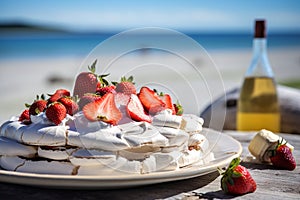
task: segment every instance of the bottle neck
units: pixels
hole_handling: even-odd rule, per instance
[[[264,56],[262,55],[267,56],[267,42],[266,38],[254,38],[253,43],[253,56],[255,57],[262,56]]]
[[[273,73],[271,66],[270,66],[267,54],[267,42],[266,38],[254,38],[253,43],[253,55],[251,64],[246,73],[246,76],[259,76],[272,77],[274,76]]]

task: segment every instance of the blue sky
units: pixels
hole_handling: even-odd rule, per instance
[[[255,18],[265,18],[268,22],[268,29],[272,31],[300,31],[300,0],[251,0],[247,1],[229,0],[209,0],[205,1],[199,0],[184,1],[170,0],[155,0],[149,1],[133,0],[125,1],[77,0],[25,0],[0,0],[0,22],[15,21],[28,21],[34,23],[61,27],[69,29],[84,31],[85,30],[123,30],[131,28],[150,26],[170,28],[180,30],[190,30],[213,31],[223,30],[228,31],[242,30],[247,31],[253,28],[253,22]]]

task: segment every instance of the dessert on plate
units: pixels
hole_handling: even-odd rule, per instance
[[[205,136],[201,134],[203,122],[203,118],[190,114],[184,114],[181,105],[173,102],[169,94],[159,93],[154,89],[144,86],[138,89],[134,86],[131,76],[127,79],[123,77],[119,83],[111,83],[105,79],[107,75],[96,76],[95,71],[96,61],[89,68],[90,72],[82,72],[77,77],[72,95],[67,89],[58,89],[46,99],[43,95],[39,97],[20,114],[3,123],[0,128],[0,165],[3,169],[13,171],[47,174],[88,175],[99,175],[106,176],[128,174],[144,174],[165,171],[173,171],[195,163],[205,163],[214,159],[213,154],[210,150],[209,142]]]

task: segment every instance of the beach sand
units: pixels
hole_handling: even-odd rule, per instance
[[[173,100],[178,98],[183,105],[186,113],[198,114],[209,104],[216,98],[224,93],[224,92],[241,85],[243,76],[251,61],[252,52],[247,50],[237,50],[223,51],[220,50],[216,51],[208,52],[209,56],[196,54],[191,52],[184,58],[172,55],[152,55],[144,54],[126,57],[116,60],[108,66],[103,62],[99,62],[97,67],[101,68],[97,72],[107,72],[111,74],[111,81],[118,81],[121,75],[134,75],[137,87],[144,85],[152,86],[164,91],[172,94]],[[42,94],[50,94],[59,88],[65,88],[72,91],[75,76],[81,71],[87,69],[87,65],[91,60],[80,57],[71,57],[49,58],[44,58],[8,59],[0,60],[0,78],[1,82],[0,89],[1,94],[0,103],[0,124],[15,115],[19,115],[25,108],[24,103],[32,103],[36,96]],[[267,53],[277,81],[282,82],[299,79],[300,71],[300,48],[290,49],[275,49]]]

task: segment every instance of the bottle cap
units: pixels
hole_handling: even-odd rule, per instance
[[[255,38],[265,38],[266,36],[266,24],[265,20],[256,20],[255,23]]]

